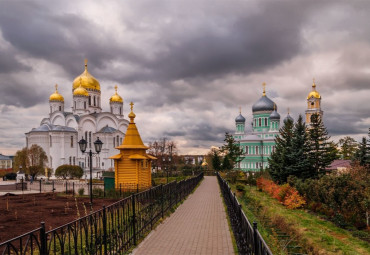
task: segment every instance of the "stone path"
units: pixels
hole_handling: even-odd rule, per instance
[[[234,253],[231,237],[225,211],[219,187],[217,181],[217,177],[211,176],[205,176],[205,178],[193,194],[191,194],[177,210],[145,238],[143,242],[131,253],[135,255],[148,254],[154,255],[175,254],[183,255],[194,254],[220,254],[225,255]]]

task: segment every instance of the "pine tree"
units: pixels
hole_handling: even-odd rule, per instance
[[[341,145],[341,153],[340,153],[343,159],[348,160],[352,159],[356,151],[358,146],[355,140],[352,138],[348,136],[344,137],[339,140],[339,144]]]
[[[228,169],[232,169],[234,165],[235,167],[242,159],[243,151],[238,142],[236,142],[233,136],[226,132],[225,135],[225,140],[224,138],[225,144],[221,147],[221,151],[225,153],[224,162],[226,157],[229,162],[229,164],[232,166]]]
[[[279,131],[279,135],[275,139],[275,151],[271,155],[269,162],[269,172],[272,178],[276,181],[280,183],[285,183],[289,175],[287,166],[291,166],[293,162],[291,161],[294,160],[291,156],[292,150],[293,125],[293,121],[289,119],[284,121],[284,125]]]
[[[287,174],[295,176],[302,179],[306,179],[312,177],[313,173],[313,169],[310,161],[308,156],[310,148],[309,147],[308,135],[305,123],[301,115],[300,114],[298,119],[294,126],[293,132],[292,143],[292,147],[290,155],[286,155],[290,158],[289,162],[293,163],[291,166],[286,166],[287,170]]]
[[[231,163],[228,155],[225,155],[223,161],[222,166],[222,170],[227,171],[231,170],[233,167],[233,165]]]
[[[309,130],[309,149],[310,147],[309,157],[311,164],[314,170],[311,177],[315,178],[325,173],[327,167],[337,156],[335,152],[335,145],[328,141],[330,137],[322,121],[320,116],[317,114],[313,114],[311,117],[311,126]]]
[[[217,171],[221,169],[221,160],[219,154],[217,150],[213,150],[212,155],[212,165],[213,169]]]
[[[367,141],[366,137],[363,137],[361,143],[359,144],[358,149],[355,154],[355,160],[358,161],[361,166],[365,166],[366,165],[367,147]]]

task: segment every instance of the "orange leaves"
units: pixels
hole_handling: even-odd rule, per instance
[[[281,185],[283,186],[278,185],[271,180],[266,179],[262,177],[261,177],[257,179],[257,187],[261,190],[267,193],[272,197],[276,199],[289,209],[294,209],[302,207],[306,202],[304,198],[303,197],[299,195],[298,191],[294,188],[287,184]]]

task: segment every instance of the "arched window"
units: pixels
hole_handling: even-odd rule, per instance
[[[88,101],[90,107],[91,104],[91,97],[90,95]]]
[[[89,148],[91,148],[91,144],[92,134],[93,133],[89,132]]]
[[[261,118],[257,119],[260,121],[258,123],[260,128],[261,124]]]
[[[248,146],[245,146],[245,154],[248,154]]]
[[[86,109],[86,100],[84,103],[84,109]]]
[[[119,144],[119,136],[117,135],[116,138],[116,142],[118,146]]]
[[[113,137],[113,145],[114,149],[116,146],[115,141],[115,137]]]
[[[62,107],[60,105],[59,107],[59,111],[62,111]]]
[[[96,106],[96,97],[94,96],[93,100],[94,98],[94,106]]]
[[[69,165],[72,165],[72,157],[70,155],[69,160]]]
[[[70,144],[71,148],[73,148],[73,146],[74,140],[72,135],[71,137]]]
[[[255,147],[256,153],[254,154],[258,155],[259,153],[258,146]]]
[[[50,134],[49,138],[49,142],[51,148],[52,146],[52,136]]]
[[[86,143],[88,140],[87,135],[88,133],[89,132],[85,131],[85,137]]]
[[[122,110],[120,106],[119,109],[119,114],[122,115]]]
[[[74,101],[74,107],[76,110],[76,101]]]
[[[267,118],[265,118],[264,121],[265,122],[264,125],[267,126]]]

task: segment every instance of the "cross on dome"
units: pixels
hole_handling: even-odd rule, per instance
[[[263,89],[263,96],[266,96],[265,90],[266,84],[265,82],[262,83]]]

